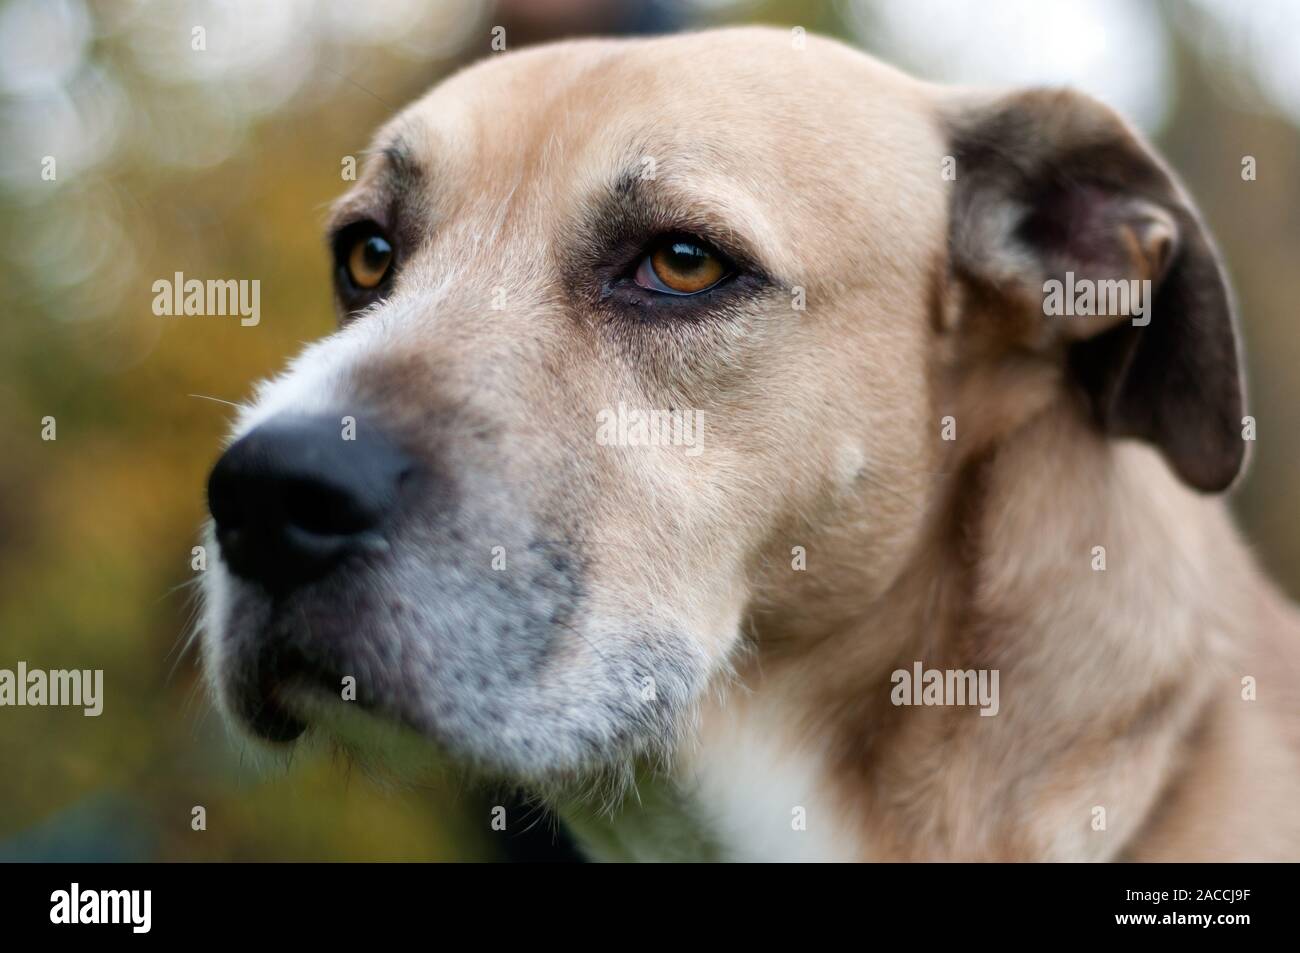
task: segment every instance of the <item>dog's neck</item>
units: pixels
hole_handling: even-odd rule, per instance
[[[755,616],[752,651],[738,662],[738,676],[704,702],[696,734],[681,748],[673,777],[643,784],[611,824],[579,823],[579,832],[599,856],[758,859],[1105,859],[1123,856],[1181,763],[1183,746],[1205,711],[1208,692],[1223,687],[1219,665],[1252,591],[1249,561],[1219,502],[1184,490],[1153,451],[1136,444],[1106,443],[1064,405],[1042,414],[952,473],[935,474],[936,519],[884,592],[860,602],[829,631],[813,632],[799,617],[780,611]],[[992,718],[973,705],[896,705],[900,670],[912,675],[918,662],[927,670],[997,672],[999,696]],[[845,550],[817,552],[825,564],[854,565],[855,553]],[[910,686],[903,699],[922,700]]]

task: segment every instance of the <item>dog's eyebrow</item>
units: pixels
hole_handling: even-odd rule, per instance
[[[721,201],[706,188],[693,188],[679,177],[665,174],[649,175],[640,161],[626,165],[591,205],[599,225],[596,232],[641,233],[632,237],[647,238],[658,232],[675,231],[690,232],[714,243],[738,263],[773,275],[771,263],[758,245],[766,230],[761,220],[749,221],[749,216],[741,214],[748,202],[740,201],[736,193],[730,193],[726,201]]]
[[[359,218],[373,218],[390,227],[394,217],[402,217],[400,212],[420,205],[415,197],[427,178],[427,170],[400,134],[386,144],[371,151],[374,161],[374,168],[364,176],[363,182],[334,205],[326,222],[327,239]]]
[[[378,151],[385,161],[384,174],[389,192],[398,197],[425,178],[425,171],[404,139],[399,136]]]

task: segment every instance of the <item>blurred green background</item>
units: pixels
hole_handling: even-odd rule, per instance
[[[237,402],[300,346],[332,330],[328,266],[319,230],[325,204],[343,191],[341,159],[361,154],[375,126],[450,70],[490,53],[491,30],[503,24],[509,48],[574,34],[666,31],[730,22],[772,22],[840,36],[929,79],[986,84],[1071,83],[1112,102],[1154,137],[1187,181],[1226,254],[1240,299],[1259,436],[1251,472],[1233,502],[1265,566],[1293,595],[1300,594],[1300,426],[1300,340],[1295,333],[1300,274],[1300,2],[1068,0],[867,0],[841,3],[559,0],[392,2],[7,0],[0,7],[0,272],[7,311],[0,333],[0,667],[104,669],[106,708],[98,719],[67,708],[0,708],[0,859],[493,859],[499,852],[484,806],[453,774],[418,788],[387,788],[320,752],[260,765],[227,732],[203,693],[195,657],[180,650],[192,606],[190,552],[204,514],[204,480],[226,430],[230,407],[195,395]],[[261,279],[261,323],[251,328],[229,317],[156,317],[151,283],[179,271],[188,277]],[[207,831],[190,830],[192,806],[207,808]],[[57,441],[40,439],[45,416],[57,419]],[[1255,157],[1256,179],[1241,176],[1245,156]],[[194,27],[203,27],[206,50],[193,50]],[[55,179],[41,177],[46,156],[55,158]]]

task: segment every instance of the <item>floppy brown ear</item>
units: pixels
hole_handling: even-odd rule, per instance
[[[1107,107],[1081,94],[1062,90],[1032,90],[995,99],[963,102],[951,109],[949,123],[956,172],[950,212],[950,249],[954,274],[1030,346],[1060,348],[1072,379],[1082,389],[1099,425],[1110,435],[1140,438],[1156,446],[1185,483],[1203,491],[1223,490],[1242,468],[1246,448],[1241,434],[1244,397],[1232,300],[1217,254],[1185,191],[1148,146]],[[1047,281],[1067,282],[1067,272],[1092,282],[1149,279],[1152,294],[1142,315],[1050,317],[1044,305]]]

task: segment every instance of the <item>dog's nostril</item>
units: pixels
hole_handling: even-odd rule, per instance
[[[305,480],[294,482],[284,488],[285,519],[292,525],[306,532],[325,536],[358,533],[375,527],[382,519],[383,511],[374,505],[375,501],[360,498],[345,488],[325,483]]]
[[[209,477],[208,496],[224,560],[235,574],[260,583],[275,592],[287,590],[323,575],[340,557],[351,552],[374,549],[378,533],[397,502],[401,483],[412,470],[412,461],[375,429],[358,425],[356,439],[344,439],[336,421],[329,418],[279,417],[257,428],[227,450]]]

